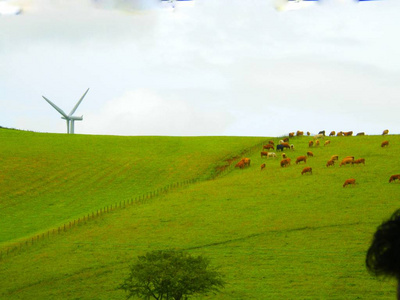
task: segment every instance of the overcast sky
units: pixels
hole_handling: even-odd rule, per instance
[[[399,0],[388,0],[364,2],[328,0],[300,10],[277,11],[273,0],[196,0],[193,6],[177,5],[175,10],[161,9],[157,0],[131,0],[129,10],[121,10],[110,4],[113,0],[97,5],[88,0],[22,0],[17,3],[23,7],[24,13],[17,16],[0,16],[0,126],[43,132],[66,133],[66,125],[60,114],[41,98],[43,94],[69,114],[86,89],[91,88],[74,115],[83,115],[83,121],[75,122],[75,133],[118,135],[195,135],[281,136],[300,129],[314,133],[323,130],[365,132],[369,134],[381,134],[384,129],[389,129],[391,133],[400,133],[400,38]]]

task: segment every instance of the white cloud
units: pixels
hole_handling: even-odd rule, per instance
[[[198,135],[217,135],[224,131],[227,126],[232,122],[232,118],[227,112],[210,110],[206,111],[200,107],[180,99],[170,99],[168,96],[163,98],[150,90],[138,89],[138,90],[126,92],[123,96],[107,102],[99,112],[86,114],[85,123],[81,125],[81,132],[103,134],[136,135],[181,135],[185,136]]]

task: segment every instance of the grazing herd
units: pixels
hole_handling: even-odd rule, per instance
[[[276,159],[278,155],[274,152],[268,152],[271,150],[281,151],[280,167],[285,168],[291,165],[291,160],[283,151],[286,149],[294,151],[295,149],[294,145],[289,143],[289,139],[295,136],[304,136],[304,131],[298,131],[295,133],[293,132],[289,133],[289,138],[286,138],[280,140],[276,147],[274,141],[269,141],[267,145],[263,145],[261,153],[261,160],[265,157],[268,159],[271,158]],[[358,165],[360,164],[365,165],[365,159],[361,158],[355,159],[355,156],[348,156],[343,158],[339,164],[339,168],[346,165]],[[309,141],[308,144],[309,148],[314,147],[318,147],[320,144],[320,139],[325,138],[325,131],[321,131],[313,137],[315,138]],[[295,163],[297,164],[302,163],[306,164],[308,158],[315,156],[311,151],[307,151],[306,155],[297,156]],[[242,158],[234,167],[242,169],[250,166],[250,158]],[[339,161],[339,155],[332,155],[326,164],[327,168],[334,166],[336,161]],[[344,181],[343,187],[356,184],[356,181],[353,177]],[[304,167],[300,174],[312,174],[312,167]],[[338,136],[353,136],[353,131],[345,132],[341,131],[336,134]],[[400,181],[400,174],[390,176],[389,183],[390,183],[396,180]],[[382,142],[381,147],[388,147],[390,142],[386,140]],[[331,141],[326,139],[324,146],[330,145]],[[266,162],[261,165],[261,171],[266,168]],[[387,135],[390,130],[384,130],[382,135]],[[335,136],[336,131],[331,131],[329,136]],[[359,136],[365,135],[365,132],[361,132],[356,134]],[[306,135],[311,135],[308,131]]]

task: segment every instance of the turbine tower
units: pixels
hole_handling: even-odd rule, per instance
[[[67,133],[70,134],[74,134],[74,122],[83,120],[83,116],[73,116],[73,115],[80,104],[86,95],[89,90],[89,87],[72,110],[68,116],[61,108],[60,108],[48,99],[46,97],[42,96],[46,101],[62,115],[62,119],[66,120],[67,126]]]

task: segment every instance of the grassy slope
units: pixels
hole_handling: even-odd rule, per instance
[[[257,151],[252,157],[252,166],[245,170],[235,170],[215,180],[202,182],[124,209],[116,211],[24,250],[3,260],[0,266],[0,276],[7,279],[7,284],[0,289],[0,298],[15,299],[77,299],[124,299],[124,294],[114,289],[127,274],[128,262],[138,255],[153,249],[177,248],[186,249],[192,253],[206,255],[227,274],[228,287],[214,299],[394,299],[394,285],[371,278],[366,272],[364,266],[365,252],[375,227],[398,206],[399,183],[388,184],[390,174],[400,173],[400,166],[397,162],[399,141],[399,136],[389,136],[391,145],[387,150],[379,147],[382,136],[365,137],[333,138],[330,146],[313,149],[315,157],[309,159],[307,165],[313,167],[313,175],[299,175],[304,165],[295,165],[282,169],[277,160],[260,159]],[[325,163],[332,154],[351,155],[366,158],[366,165],[326,168]],[[307,152],[307,137],[292,140],[297,150],[287,152],[292,159]],[[355,177],[358,183],[355,187],[342,188],[344,179]],[[259,164],[266,162],[268,168],[260,173]]]
[[[2,194],[0,200],[0,245],[21,238],[30,236],[58,226],[108,205],[144,194],[170,184],[204,176],[210,176],[213,170],[211,166],[221,161],[225,157],[239,152],[244,148],[260,142],[262,138],[235,139],[224,137],[218,137],[211,139],[204,137],[183,138],[177,137],[122,137],[44,134],[2,129],[0,133],[1,148],[0,163],[2,167],[0,174],[0,189]]]

